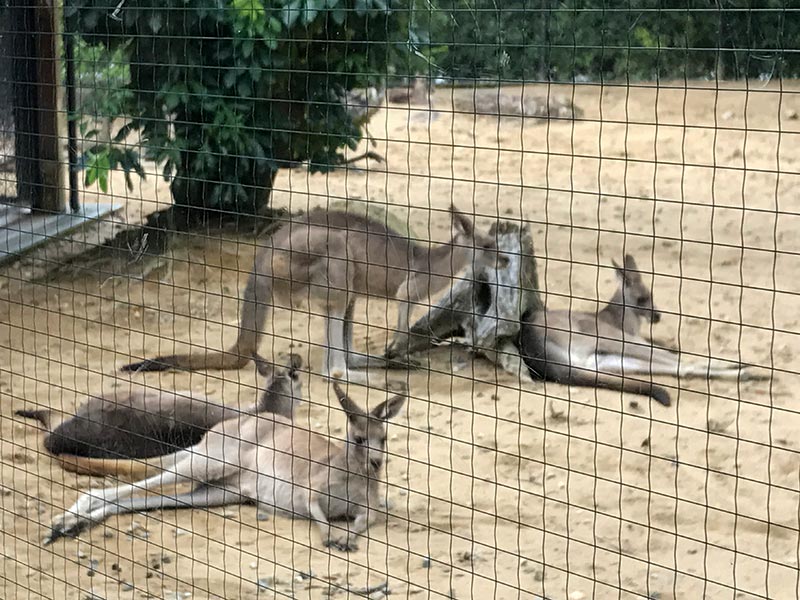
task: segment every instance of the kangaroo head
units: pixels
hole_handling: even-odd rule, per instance
[[[296,354],[291,354],[285,366],[278,369],[272,364],[255,354],[254,357],[259,374],[268,379],[258,406],[259,412],[271,412],[282,415],[288,418],[293,418],[295,408],[302,402],[302,384],[299,371],[302,367],[302,358]]]
[[[482,268],[491,269],[502,269],[507,267],[510,262],[508,255],[498,251],[496,239],[492,236],[476,231],[473,221],[466,215],[457,210],[452,204],[450,210],[453,220],[452,244],[468,254],[467,263],[477,270]]]
[[[630,310],[636,315],[653,323],[658,323],[661,318],[660,312],[654,307],[651,293],[643,281],[634,259],[631,255],[626,255],[622,268],[616,262],[612,261],[620,280],[621,302],[626,310]]]
[[[387,421],[397,415],[402,408],[407,397],[406,393],[398,394],[383,402],[370,412],[365,412],[351,399],[347,395],[338,383],[334,381],[333,388],[348,418],[347,439],[347,448],[350,456],[356,460],[363,468],[374,473],[379,472],[385,460],[387,435]]]

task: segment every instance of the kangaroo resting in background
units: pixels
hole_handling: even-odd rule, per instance
[[[621,285],[607,305],[596,313],[561,310],[555,311],[545,310],[523,316],[519,343],[522,356],[533,377],[570,385],[608,388],[649,396],[665,406],[670,406],[670,396],[666,389],[651,382],[653,376],[688,376],[710,378],[753,378],[744,365],[716,359],[683,358],[677,351],[659,347],[639,333],[642,322],[660,322],[660,313],[655,309],[650,292],[644,284],[633,257],[626,254],[623,267],[614,264]]]
[[[172,455],[163,472],[136,483],[88,491],[82,494],[72,507],[53,521],[51,534],[45,544],[65,536],[75,536],[84,529],[111,516],[130,512],[183,507],[198,508],[250,502],[312,520],[318,525],[324,545],[346,551],[356,548],[355,537],[368,529],[378,506],[377,491],[386,454],[386,422],[398,414],[406,399],[406,394],[395,395],[367,414],[334,381],[334,389],[348,420],[346,443],[342,447],[329,437],[302,428],[283,416],[262,413],[226,420],[213,427],[198,445]],[[133,497],[136,493],[189,482],[196,484],[192,491],[177,495],[156,495]],[[351,520],[335,533],[331,528],[331,521]]]
[[[386,89],[386,97],[389,103],[402,104],[418,104],[429,105],[431,96],[434,90],[434,85],[431,79],[423,77],[415,77],[411,83],[406,86],[394,87]]]
[[[243,410],[221,404],[204,396],[188,392],[176,392],[139,388],[124,394],[91,397],[69,418],[62,420],[63,416],[51,410],[18,410],[16,415],[37,420],[45,427],[44,447],[65,470],[88,475],[112,475],[129,479],[142,479],[154,466],[144,460],[170,454],[199,443],[208,430],[224,420],[255,413],[273,413],[292,420],[295,408],[302,398],[302,387],[298,372],[302,365],[302,358],[292,354],[285,368],[274,370],[259,361],[259,373],[267,378],[260,401]]]
[[[498,252],[495,240],[476,231],[471,220],[451,206],[454,231],[451,242],[436,246],[420,244],[375,218],[340,210],[316,209],[301,217],[291,219],[273,234],[267,246],[259,249],[243,296],[238,339],[228,351],[218,352],[206,350],[196,353],[158,357],[122,367],[127,371],[156,371],[172,369],[240,369],[257,353],[270,307],[296,308],[307,302],[326,317],[326,350],[325,373],[332,378],[348,377],[349,381],[358,382],[362,379],[350,371],[368,366],[387,366],[387,358],[352,355],[352,313],[356,299],[361,296],[395,299],[400,302],[397,331],[393,347],[401,350],[408,342],[409,320],[414,305],[452,284],[468,268],[481,266],[504,267],[509,263],[508,257]]]

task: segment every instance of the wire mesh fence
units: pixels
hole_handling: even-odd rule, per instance
[[[36,189],[76,187],[70,209],[85,217],[87,205],[106,206],[67,230],[52,209],[24,215],[4,206],[0,243],[27,235],[46,244],[0,255],[0,598],[552,598],[791,598],[800,590],[800,487],[795,400],[800,252],[798,6],[792,1],[609,5],[601,3],[260,0],[140,2],[10,0],[3,4],[3,73],[53,62],[9,83],[10,106],[57,128],[61,174],[26,141],[25,164],[38,161]],[[0,170],[4,188],[18,183],[11,170]],[[10,141],[1,159],[14,162]]]

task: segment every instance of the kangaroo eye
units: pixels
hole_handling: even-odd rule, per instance
[[[488,250],[496,248],[494,242],[487,242],[482,245],[483,250],[484,249],[486,249]]]
[[[360,445],[364,445],[365,443],[365,438],[361,436],[355,436],[353,441],[354,441],[355,444]]]
[[[645,306],[648,302],[648,298],[646,297],[641,297],[637,300],[637,304],[640,306]]]

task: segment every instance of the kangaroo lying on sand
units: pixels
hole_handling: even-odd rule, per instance
[[[469,218],[451,206],[454,232],[451,242],[434,247],[420,244],[375,218],[340,210],[316,209],[283,225],[272,237],[268,245],[259,250],[244,293],[238,340],[228,351],[216,352],[205,350],[198,353],[158,357],[122,367],[127,371],[156,371],[172,369],[240,369],[257,353],[270,308],[276,306],[295,308],[306,302],[318,305],[312,311],[319,311],[326,316],[326,351],[325,374],[337,379],[347,376],[350,381],[363,382],[365,378],[350,371],[368,366],[388,366],[385,357],[352,356],[352,312],[356,299],[361,296],[395,299],[400,302],[397,333],[393,346],[401,353],[408,340],[410,314],[414,305],[452,284],[462,271],[474,266],[508,266],[508,257],[497,252],[495,240],[477,232]]]
[[[716,359],[702,359],[681,357],[679,352],[655,346],[652,341],[639,334],[642,322],[660,322],[660,314],[653,305],[651,294],[643,282],[632,255],[626,255],[623,268],[614,263],[620,282],[620,287],[606,306],[597,313],[560,310],[523,315],[520,336],[520,346],[523,358],[533,377],[571,385],[609,388],[649,396],[665,406],[670,406],[670,396],[666,389],[651,382],[652,377],[661,375],[712,378],[754,378],[744,365]]]
[[[199,443],[208,430],[224,420],[255,413],[272,413],[291,419],[302,397],[302,387],[298,371],[302,365],[301,357],[292,354],[286,368],[274,370],[259,361],[259,372],[267,378],[262,396],[256,404],[243,410],[223,405],[206,397],[188,392],[174,392],[139,388],[124,394],[91,397],[69,418],[62,420],[63,416],[51,410],[17,411],[17,415],[38,420],[48,432],[44,439],[44,447],[65,470],[87,475],[111,475],[137,480],[142,478],[155,466],[142,459],[164,456]]]
[[[392,397],[368,413],[361,410],[335,382],[333,388],[348,418],[347,439],[343,448],[327,436],[303,429],[285,417],[269,414],[248,415],[224,421],[212,428],[198,445],[172,455],[169,466],[160,474],[132,484],[93,490],[83,493],[72,507],[54,520],[46,545],[63,536],[75,536],[84,529],[113,515],[137,511],[184,507],[198,508],[252,502],[314,521],[320,529],[324,545],[346,551],[356,548],[355,537],[367,530],[378,506],[377,492],[386,452],[386,421],[399,413],[406,399],[405,393]],[[172,496],[164,495],[134,497],[135,492],[190,482],[197,485],[191,492]],[[340,531],[332,532],[331,521],[354,519]]]
[[[429,105],[435,87],[432,80],[424,77],[416,77],[409,85],[389,88],[386,91],[386,97],[389,103],[400,104],[412,104]]]

